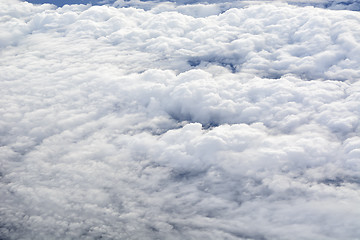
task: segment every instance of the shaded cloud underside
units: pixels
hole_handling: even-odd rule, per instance
[[[113,6],[72,5],[58,8],[52,5],[34,5],[14,0],[0,2],[0,157],[1,161],[0,232],[2,239],[311,239],[357,239],[360,234],[360,181],[359,172],[360,146],[359,121],[360,99],[360,14],[356,12],[297,6],[284,3],[251,3],[176,5],[172,3],[133,2],[134,7],[118,0]]]

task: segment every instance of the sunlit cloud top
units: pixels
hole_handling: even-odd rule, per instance
[[[189,4],[185,2],[117,1],[105,3],[57,2],[50,4],[35,4],[14,0],[1,0],[0,8],[0,234],[3,239],[287,239],[357,239],[360,235],[360,124],[360,18],[358,1],[212,1]]]

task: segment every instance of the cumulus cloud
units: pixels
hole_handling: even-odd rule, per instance
[[[273,2],[214,2],[187,4],[164,2],[117,1],[112,6],[66,5],[60,8],[50,4],[36,5],[15,0],[5,0],[0,3],[0,154],[1,160],[0,179],[0,234],[3,239],[323,239],[357,239],[359,235],[360,145],[359,111],[360,107],[360,18],[355,9],[357,2],[317,1],[312,4]]]

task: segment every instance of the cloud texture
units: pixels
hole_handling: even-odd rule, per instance
[[[35,5],[15,0],[0,1],[0,178],[0,239],[280,239],[358,239],[360,235],[360,128],[360,14],[355,11],[356,1],[346,4],[348,10],[338,11],[334,2],[329,9],[283,3],[243,2],[180,5],[168,2],[117,1],[111,6],[69,5],[59,8],[49,4]]]

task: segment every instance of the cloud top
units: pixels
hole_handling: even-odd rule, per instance
[[[15,0],[5,0],[0,3],[0,134],[0,187],[0,234],[5,239],[323,239],[355,239],[359,236],[360,142],[359,122],[360,96],[360,19],[357,11],[350,11],[357,3],[342,4],[350,9],[336,12],[337,1],[328,2],[328,9],[278,2],[248,2],[180,4],[168,2],[116,2],[113,6],[67,5],[57,8],[51,4],[35,5]]]

